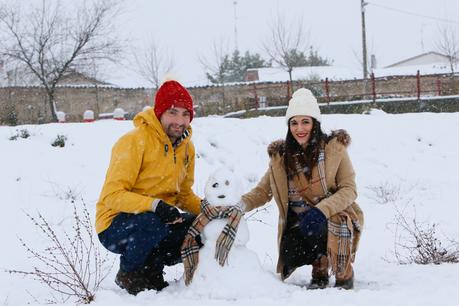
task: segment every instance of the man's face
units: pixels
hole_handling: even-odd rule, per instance
[[[187,109],[179,107],[173,107],[165,111],[161,116],[160,122],[165,132],[170,139],[172,143],[176,141],[179,137],[181,137],[185,130],[190,124],[190,120],[191,118],[190,113]]]

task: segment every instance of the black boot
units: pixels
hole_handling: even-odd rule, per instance
[[[329,279],[328,276],[326,277],[313,277],[307,287],[307,289],[313,290],[316,289],[323,289],[327,287],[329,283]]]
[[[159,291],[160,291],[169,285],[169,283],[164,280],[163,273],[162,271],[158,271],[151,268],[149,268],[145,270],[148,283],[147,282],[148,289]]]
[[[120,269],[117,274],[115,279],[115,283],[121,288],[126,290],[129,294],[136,295],[140,292],[148,289],[148,280],[145,276],[144,271],[125,272]]]
[[[328,259],[326,255],[322,255],[312,263],[312,277],[307,289],[323,289],[327,287],[329,283],[328,263]]]

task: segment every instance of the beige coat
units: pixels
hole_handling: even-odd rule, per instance
[[[328,190],[334,194],[316,203],[316,207],[320,209],[328,219],[341,213],[344,213],[351,216],[357,220],[351,220],[363,227],[363,213],[355,200],[357,196],[355,181],[355,174],[347,152],[346,147],[350,141],[349,136],[343,131],[333,135],[335,136],[325,145],[325,173]],[[278,237],[278,247],[285,230],[288,206],[288,182],[283,157],[285,141],[281,140],[270,144],[268,148],[268,153],[270,157],[270,163],[268,169],[256,187],[242,197],[248,211],[261,206],[270,201],[273,196],[279,210]],[[308,199],[315,199],[324,197],[324,193],[320,183],[318,168],[314,166],[311,180],[303,187]],[[279,256],[277,267],[277,273],[282,273],[284,264]],[[357,248],[359,235],[358,235],[353,247],[354,255]]]

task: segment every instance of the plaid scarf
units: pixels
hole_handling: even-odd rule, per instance
[[[217,240],[216,245],[215,259],[216,259],[222,267],[227,261],[228,254],[233,244],[237,231],[238,226],[243,214],[242,209],[238,206],[227,206],[223,207],[210,205],[206,199],[203,199],[201,203],[201,212],[196,218],[189,229],[181,248],[181,255],[184,266],[184,270],[185,284],[188,285],[192,282],[193,275],[198,265],[199,259],[199,246],[196,240],[196,238],[202,231],[205,226],[213,219],[223,219],[227,217],[228,221]]]
[[[361,227],[356,214],[351,206],[343,211],[331,216],[328,221],[327,255],[330,263],[332,272],[335,274],[340,273],[346,270],[347,266],[353,262],[358,242],[360,237]],[[298,191],[303,197],[305,199],[313,205],[315,205],[322,199],[330,196],[333,194],[327,188],[325,172],[325,151],[323,147],[319,153],[317,168],[318,168],[320,183],[325,197],[316,200],[315,202],[308,198],[305,189],[298,189]],[[305,176],[303,175],[296,182],[295,186],[296,188],[307,185]]]
[[[356,246],[354,243],[359,240],[360,232],[360,226],[357,219],[357,216],[351,207],[329,218],[328,223],[328,228],[327,251],[332,272],[335,274],[344,272],[348,266],[353,262],[355,256]],[[327,198],[333,194],[328,191],[326,183],[325,172],[325,154],[324,150],[320,150],[318,162],[318,170],[322,188]]]

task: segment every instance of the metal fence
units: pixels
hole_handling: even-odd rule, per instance
[[[329,104],[334,102],[341,101],[371,100],[374,102],[380,99],[389,98],[415,97],[419,100],[423,96],[442,96],[459,94],[459,75],[443,74],[427,74],[423,75],[418,71],[416,75],[409,75],[377,77],[372,73],[369,79],[360,79],[340,81],[331,81],[327,78],[319,81],[306,81],[259,83],[241,84],[220,87],[224,98],[220,103],[209,103],[202,108],[207,107],[207,111],[201,108],[201,115],[206,115],[212,113],[226,113],[232,111],[273,106],[287,105],[293,91],[301,87],[308,88],[313,92],[320,102]]]

